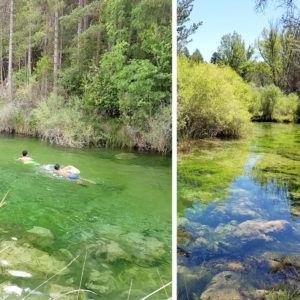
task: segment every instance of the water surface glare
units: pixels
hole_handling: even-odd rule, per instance
[[[190,148],[179,151],[178,168],[179,221],[178,232],[178,299],[184,299],[245,299],[276,299],[281,296],[285,299],[295,299],[300,293],[300,145],[300,126],[281,124],[254,124],[254,135],[247,140],[233,141],[210,140],[193,142]]]
[[[0,209],[0,262],[1,266],[0,299],[52,299],[81,288],[95,293],[81,292],[78,299],[128,299],[140,299],[171,280],[171,163],[170,157],[138,153],[130,153],[120,150],[94,149],[73,149],[50,145],[35,139],[1,135],[0,140],[0,198],[9,190],[5,203]],[[80,169],[80,176],[95,181],[96,185],[85,183],[81,185],[52,174],[45,166],[58,163],[63,166],[73,165]],[[25,148],[41,166],[26,165],[15,160]],[[152,297],[152,299],[165,299],[171,296],[170,287]],[[61,299],[77,299],[77,293],[71,293]],[[36,290],[34,289],[46,280],[47,282]],[[63,268],[72,262],[69,267]]]

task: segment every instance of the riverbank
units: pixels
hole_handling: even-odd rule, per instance
[[[99,115],[92,115],[80,105],[81,100],[77,98],[72,98],[67,101],[61,97],[52,95],[48,99],[38,103],[16,102],[10,103],[6,101],[0,101],[0,132],[24,135],[36,137],[59,145],[80,148],[90,146],[140,150],[141,151],[149,151],[161,153],[167,153],[171,151],[171,138],[172,134],[171,123],[171,105],[162,108],[141,127],[133,125],[118,118],[110,118]]]
[[[293,275],[299,272],[300,253],[299,249],[300,207],[299,203],[300,187],[300,156],[299,141],[300,125],[269,123],[253,123],[253,134],[244,139],[236,140],[206,139],[179,144],[178,155],[178,299],[185,299],[196,295],[202,299],[207,299],[221,295],[226,298],[245,299],[271,299],[278,296],[299,297],[299,278]]]

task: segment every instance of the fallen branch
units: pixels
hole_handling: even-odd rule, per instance
[[[73,259],[69,264],[64,267],[59,271],[52,276],[48,279],[42,283],[37,287],[28,293],[23,299],[23,300],[27,298],[27,297],[33,293],[42,286],[48,282],[57,275],[62,272],[70,266],[79,256],[79,255]]]
[[[6,203],[4,202],[9,192],[8,190],[2,199],[2,201],[0,203],[0,207],[1,207]]]
[[[150,297],[163,289],[168,286],[172,284],[172,281],[166,284],[160,288],[156,290],[148,295],[141,299],[142,300],[148,299]]]

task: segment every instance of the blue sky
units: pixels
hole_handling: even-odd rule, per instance
[[[280,8],[275,5],[268,5],[264,12],[259,12],[255,11],[255,0],[196,0],[193,2],[194,7],[190,17],[192,22],[203,21],[203,24],[191,38],[194,40],[187,45],[187,46],[191,55],[197,47],[202,54],[205,61],[209,61],[213,53],[220,44],[221,38],[224,35],[235,31],[241,34],[247,46],[250,44],[254,45],[255,41],[259,38],[264,27],[268,28],[271,21],[276,25],[276,21],[283,15],[284,9]]]

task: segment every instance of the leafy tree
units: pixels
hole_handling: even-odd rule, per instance
[[[199,62],[203,62],[204,60],[203,61],[203,57],[202,55],[198,49],[197,48],[191,56],[190,55],[190,60],[191,60],[197,63]]]
[[[210,63],[215,64],[216,64],[218,59],[219,59],[217,51],[216,53],[215,51],[212,55],[211,60],[210,58]]]
[[[256,4],[256,9],[259,9],[264,10],[269,2],[277,3],[277,4],[281,6],[285,6],[287,9],[291,9],[295,7],[295,0],[255,0]]]
[[[78,119],[78,124],[89,124],[96,135],[108,141],[117,132],[128,131],[122,141],[127,139],[126,145],[138,144],[148,149],[153,145],[161,150],[170,149],[169,138],[154,145],[155,136],[158,132],[158,123],[169,124],[171,97],[172,67],[172,0],[155,1],[151,0],[49,0],[45,1],[35,0],[2,0],[0,6],[0,82],[5,88],[8,80],[9,89],[3,94],[10,95],[11,105],[19,109],[18,103],[22,103],[24,127],[34,128],[25,124],[39,124],[38,135],[50,137],[41,133],[47,129],[40,123],[55,124],[55,119],[46,122],[45,118],[35,118],[30,112],[34,110],[36,116],[40,116],[38,110],[51,112],[55,107],[53,97],[62,102],[59,107],[65,112],[70,109],[70,113],[86,119],[81,123]],[[76,107],[66,106],[71,103],[76,96]],[[170,133],[165,125],[164,137]],[[37,134],[33,128],[31,134]],[[103,121],[110,125],[103,126]],[[57,128],[52,132],[60,132]],[[52,139],[59,140],[59,136]],[[161,112],[164,117],[159,117]],[[34,119],[31,123],[30,116]]]
[[[178,54],[179,54],[183,51],[185,46],[191,41],[189,38],[192,34],[194,34],[199,27],[203,23],[201,22],[194,23],[188,27],[185,24],[190,21],[189,17],[191,12],[193,8],[193,4],[194,0],[177,0],[177,46]]]
[[[184,47],[183,51],[181,52],[181,56],[182,55],[186,57],[190,57],[190,55],[189,51],[187,47]]]
[[[241,76],[245,78],[251,64],[251,58],[254,53],[254,48],[250,46],[246,49],[245,43],[242,39],[242,36],[235,32],[232,34],[227,34],[222,37],[220,46],[218,48],[215,58],[217,64],[222,65],[228,65],[234,70]]]

